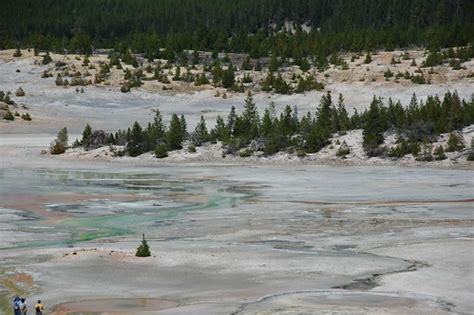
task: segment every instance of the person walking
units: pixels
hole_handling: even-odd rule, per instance
[[[21,314],[23,315],[27,315],[27,310],[28,312],[27,305],[26,300],[27,299],[23,298],[21,300]]]
[[[16,296],[13,301],[13,311],[14,315],[22,315],[21,312],[21,301],[20,297]]]
[[[41,301],[42,300],[38,300],[36,305],[35,306],[36,315],[43,315],[44,306]]]

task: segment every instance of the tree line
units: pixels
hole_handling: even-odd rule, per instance
[[[465,46],[474,39],[474,3],[469,0],[448,1],[444,0],[365,0],[343,1],[321,0],[168,0],[84,0],[80,1],[34,0],[4,2],[0,16],[0,48],[14,48],[19,45],[45,50],[90,53],[93,48],[117,48],[127,46],[135,53],[157,54],[162,47],[178,53],[184,49],[208,51],[221,51],[247,53],[254,58],[276,54],[283,57],[299,58],[311,55],[327,55],[343,50],[360,51],[381,48],[391,49],[413,45],[422,45],[434,50],[441,47]],[[295,23],[291,32],[279,32],[289,22]],[[310,31],[305,31],[304,26],[312,27]]]
[[[169,151],[182,149],[184,141],[191,141],[187,148],[192,152],[204,143],[215,143],[219,140],[226,149],[226,153],[247,156],[256,151],[263,151],[265,155],[271,155],[283,150],[293,152],[303,157],[306,153],[316,153],[331,142],[330,138],[337,134],[342,135],[353,129],[363,129],[363,147],[369,157],[377,156],[399,158],[411,153],[420,159],[430,160],[432,150],[430,146],[441,133],[450,133],[448,148],[436,148],[440,156],[446,151],[459,151],[464,145],[458,131],[464,127],[474,123],[474,100],[461,100],[457,93],[447,91],[442,99],[437,96],[430,96],[424,101],[418,101],[415,94],[407,106],[391,99],[384,103],[382,99],[374,96],[370,106],[360,114],[356,109],[351,116],[346,109],[344,97],[340,94],[335,101],[330,91],[323,95],[317,110],[300,116],[296,107],[287,106],[278,114],[273,103],[260,114],[251,94],[247,95],[242,113],[238,114],[233,106],[226,118],[218,115],[214,127],[209,129],[206,120],[202,117],[192,132],[188,132],[186,119],[184,115],[173,114],[169,125],[164,124],[161,112],[156,109],[153,121],[143,127],[136,121],[131,128],[108,134],[100,130],[94,132],[88,124],[84,130],[82,140],[73,144],[88,149],[106,145],[123,145],[125,149],[119,155],[137,156],[153,150],[157,158],[166,157]],[[394,132],[398,135],[396,147],[388,149],[383,145],[385,133],[389,131]],[[346,144],[341,151],[351,150]]]

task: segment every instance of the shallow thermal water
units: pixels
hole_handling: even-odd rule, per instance
[[[69,169],[0,169],[0,258],[2,271],[14,267],[29,273],[39,280],[33,291],[61,311],[81,312],[78,301],[93,300],[99,312],[114,311],[119,308],[121,299],[134,298],[126,301],[138,312],[170,308],[179,312],[256,313],[264,309],[283,310],[299,305],[299,311],[352,310],[368,307],[374,313],[401,312],[410,307],[423,313],[448,312],[455,306],[444,298],[416,292],[412,295],[372,292],[382,275],[425,269],[431,263],[373,254],[371,250],[397,244],[414,244],[444,240],[472,239],[474,171],[365,167],[342,168],[322,166],[236,166],[176,165],[120,167],[108,164],[102,167],[87,168],[77,164]],[[51,254],[51,249],[69,253],[71,247],[133,252],[142,233],[146,233],[153,250],[160,252],[155,263],[138,264],[109,252],[111,259],[79,251],[77,261]]]

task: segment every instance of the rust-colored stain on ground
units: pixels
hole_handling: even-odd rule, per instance
[[[51,204],[65,204],[82,202],[92,200],[112,200],[126,202],[124,201],[145,200],[155,200],[156,198],[139,196],[132,194],[112,194],[104,196],[102,195],[87,194],[67,193],[59,193],[55,194],[31,195],[6,194],[1,196],[0,203],[0,207],[25,211],[29,211],[42,218],[46,224],[53,224],[68,218],[71,216],[67,213],[51,211],[44,205]]]

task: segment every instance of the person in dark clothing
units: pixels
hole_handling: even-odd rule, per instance
[[[22,315],[21,310],[21,301],[20,297],[16,296],[13,301],[13,311],[14,315]]]

